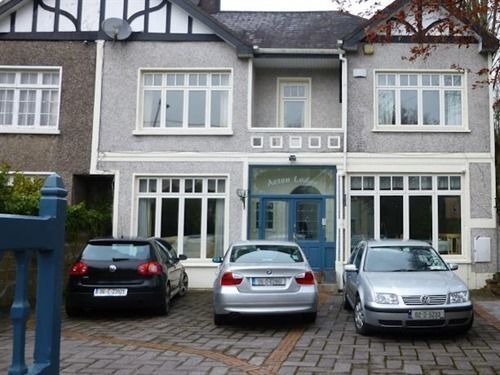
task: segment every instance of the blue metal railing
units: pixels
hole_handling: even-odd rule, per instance
[[[65,189],[61,178],[57,175],[51,175],[47,179],[42,189],[39,216],[27,216],[0,214],[0,260],[6,251],[14,251],[16,266],[16,279],[14,300],[11,309],[11,318],[13,325],[12,361],[8,373],[13,375],[24,374],[59,374],[61,319],[62,284],[64,240],[64,232],[67,204],[66,197],[67,193]],[[37,256],[36,326],[34,356],[33,363],[28,370],[25,361],[25,351],[26,325],[30,312],[27,289],[30,261],[32,256]]]

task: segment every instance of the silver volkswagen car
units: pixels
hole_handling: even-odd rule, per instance
[[[427,328],[444,327],[460,329],[466,332],[473,324],[473,308],[467,287],[461,279],[451,271],[458,269],[456,265],[445,263],[441,257],[428,243],[420,241],[385,240],[360,242],[352,254],[349,263],[344,268],[344,308],[354,310],[354,320],[356,331],[364,335],[374,328]]]
[[[312,270],[299,246],[292,242],[262,241],[246,241],[232,244],[224,258],[217,257],[212,260],[220,264],[213,288],[214,323],[218,325],[223,324],[229,315],[242,314],[302,314],[307,322],[314,322],[317,314],[318,294],[317,284]]]

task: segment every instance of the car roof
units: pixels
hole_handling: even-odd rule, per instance
[[[297,247],[300,246],[296,243],[291,241],[285,241],[265,240],[247,240],[243,241],[233,242],[232,247],[236,246],[240,246],[257,245],[255,246],[264,245],[268,245],[289,246],[293,246]]]
[[[88,243],[141,243],[151,243],[151,239],[140,237],[128,237],[118,238],[110,237],[106,237],[104,238],[95,238],[88,241]]]
[[[428,243],[424,241],[416,240],[412,240],[390,239],[381,239],[379,240],[368,240],[367,243],[368,247],[391,246],[419,246],[430,247],[432,246]]]

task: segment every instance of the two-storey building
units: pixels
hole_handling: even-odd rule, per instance
[[[396,1],[380,16],[368,21],[344,12],[221,12],[218,1],[157,0],[133,1],[122,0],[58,1],[55,13],[60,18],[67,3],[76,6],[76,18],[92,32],[94,76],[85,78],[94,82],[90,174],[114,176],[114,236],[157,236],[167,239],[189,258],[186,264],[192,287],[210,287],[216,269],[210,258],[223,254],[231,242],[242,239],[284,239],[297,241],[303,248],[311,264],[327,283],[339,279],[341,267],[360,238],[409,238],[427,240],[448,260],[462,264],[460,271],[471,287],[481,286],[485,278],[497,268],[492,91],[486,86],[474,89],[478,71],[489,66],[497,40],[473,27],[461,38],[450,35],[435,37],[433,27],[451,16],[444,7],[415,20],[418,35],[438,46],[428,59],[402,60],[415,42],[410,27],[394,25],[391,40],[366,40],[366,33],[398,20],[393,15],[408,7],[408,1]],[[111,40],[101,29],[103,20],[118,18],[131,27],[131,34],[123,40]],[[10,19],[45,2],[13,2]],[[470,48],[459,48],[465,37]],[[83,34],[77,29],[71,32],[74,38]]]

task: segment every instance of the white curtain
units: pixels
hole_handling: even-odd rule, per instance
[[[154,198],[140,198],[139,201],[138,224],[138,236],[143,237],[147,237],[154,236],[155,226],[155,213],[156,203]]]
[[[216,202],[215,225],[215,256],[222,256],[224,253],[224,224],[225,208],[225,204],[224,199],[217,199]]]

